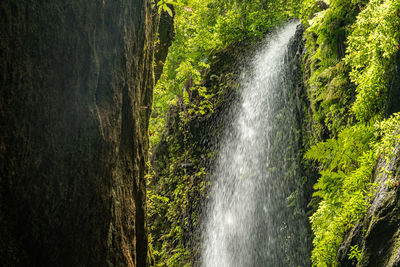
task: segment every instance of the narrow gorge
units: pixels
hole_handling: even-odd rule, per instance
[[[2,0],[0,7],[0,266],[21,266],[253,267],[300,266],[400,266],[400,0],[114,0],[73,1]]]

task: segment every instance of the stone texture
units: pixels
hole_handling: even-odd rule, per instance
[[[6,266],[147,266],[147,240],[145,220],[145,183],[144,179],[148,144],[148,123],[152,101],[153,74],[151,65],[153,60],[153,32],[150,0],[92,0],[50,1],[28,0],[1,0],[0,5],[0,243],[0,262]]]
[[[155,47],[155,69],[154,67],[155,82],[157,82],[161,76],[166,58],[168,53],[168,49],[171,45],[174,38],[174,18],[166,12],[162,12],[161,14],[155,14],[152,16],[159,16],[159,18],[155,21],[159,23],[154,23],[154,31],[158,33],[158,38]],[[157,8],[152,12],[158,13]],[[170,5],[170,6],[174,13],[174,8]]]

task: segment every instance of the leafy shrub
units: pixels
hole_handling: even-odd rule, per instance
[[[374,121],[382,118],[383,113],[386,101],[389,80],[395,54],[399,53],[400,31],[400,2],[397,0],[371,0],[363,11],[359,15],[350,35],[348,40],[348,44],[346,62],[351,68],[350,78],[357,86],[357,94],[355,102],[351,108],[358,120],[366,122],[370,120]]]
[[[373,145],[376,140],[374,133],[374,127],[361,125],[357,125],[346,129],[339,134],[337,139],[330,139],[312,146],[304,156],[308,159],[318,161],[320,168],[320,177],[314,187],[316,191],[313,196],[321,199],[318,209],[311,217],[312,229],[314,233],[315,237],[313,241],[314,247],[312,255],[312,261],[315,266],[331,266],[335,265],[337,252],[342,240],[344,234],[360,217],[365,212],[368,205],[368,199],[366,196],[371,192],[372,180],[372,170],[377,157],[373,149]]]

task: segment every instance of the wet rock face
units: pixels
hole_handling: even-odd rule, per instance
[[[152,99],[153,74],[151,68],[153,58],[151,0],[95,0],[49,1],[27,0],[1,0],[0,5],[0,168],[0,262],[7,266],[146,266],[147,242],[145,219],[145,186],[144,177],[148,138],[147,131]]]
[[[349,232],[345,237],[343,242],[339,250],[338,257],[339,266],[355,266],[357,262],[355,258],[351,260],[348,255],[351,251],[351,247],[356,246],[362,253],[357,266],[400,266],[400,190],[398,186],[393,185],[394,180],[399,181],[400,177],[400,147],[398,144],[394,153],[388,162],[381,158],[375,168],[375,182],[377,185],[376,193],[371,205],[363,219],[358,222]],[[381,174],[378,173],[382,168],[386,170]]]

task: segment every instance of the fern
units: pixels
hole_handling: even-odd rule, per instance
[[[318,209],[310,218],[315,236],[313,241],[314,245],[314,249],[312,255],[312,261],[315,266],[331,266],[335,265],[337,251],[342,241],[342,236],[359,218],[368,206],[368,201],[365,192],[369,191],[371,187],[371,174],[376,158],[373,148],[376,141],[375,130],[374,126],[356,125],[342,131],[337,138],[318,143],[310,148],[305,154],[305,158],[316,161],[320,164],[320,177],[314,186],[315,191],[314,196],[321,199]]]

